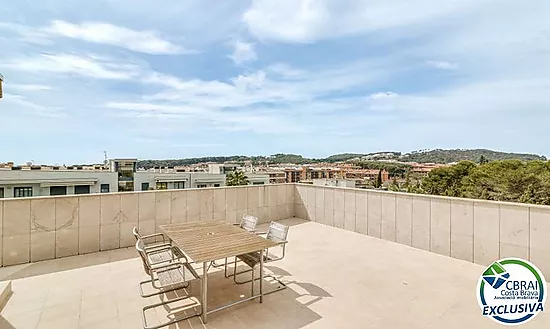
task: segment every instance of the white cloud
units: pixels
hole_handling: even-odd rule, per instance
[[[370,32],[399,27],[416,26],[423,24],[427,25],[435,20],[447,16],[453,16],[470,9],[474,5],[496,2],[493,0],[471,0],[453,1],[415,0],[354,0],[350,1],[332,0],[254,0],[251,6],[243,15],[242,19],[247,26],[251,34],[261,39],[269,39],[290,42],[311,42],[323,39]]]
[[[11,90],[12,89],[23,91],[42,91],[51,90],[50,86],[34,84],[11,84],[8,86]]]
[[[445,61],[428,61],[427,64],[428,65],[434,68],[435,68],[443,70],[454,70],[458,69],[458,65],[459,64]]]
[[[83,40],[83,41],[101,44],[107,44],[126,48],[133,51],[151,54],[175,54],[187,52],[186,50],[175,44],[162,38],[155,31],[141,31],[133,30],[123,27],[102,22],[87,22],[79,24],[74,24],[64,21],[54,20],[49,27],[42,29],[51,35]]]
[[[386,99],[391,98],[395,98],[400,96],[396,93],[392,92],[384,92],[382,93],[376,93],[368,96],[368,99],[375,100]]]
[[[236,64],[243,64],[244,62],[253,61],[257,59],[257,55],[253,44],[238,40],[233,43],[234,50],[233,53],[230,57]]]
[[[136,65],[117,62],[103,57],[93,56],[81,56],[70,54],[60,53],[62,54],[43,54],[38,56],[26,58],[21,58],[7,63],[1,66],[7,67],[13,70],[26,71],[34,73],[43,72],[48,72],[64,74],[76,74],[87,77],[99,79],[124,80],[128,80],[136,77],[139,73],[139,69]]]
[[[297,79],[305,76],[306,72],[303,70],[295,68],[286,63],[277,63],[270,65],[267,67],[267,71],[288,79]]]

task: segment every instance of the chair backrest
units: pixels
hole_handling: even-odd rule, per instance
[[[142,261],[143,267],[144,267],[144,271],[149,275],[150,275],[150,267],[147,256],[145,252],[145,245],[142,239],[138,237],[135,247]]]
[[[276,242],[279,242],[286,241],[288,235],[289,227],[289,226],[279,223],[272,221],[270,224],[267,234],[266,238]]]
[[[134,227],[132,231],[134,238],[135,236],[136,241],[138,241],[139,240],[141,236],[137,228],[138,227]]]
[[[258,218],[254,216],[246,214],[244,214],[241,221],[240,226],[242,228],[248,231],[252,232],[256,230],[256,226],[258,221]]]

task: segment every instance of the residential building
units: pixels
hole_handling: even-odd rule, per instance
[[[204,172],[180,172],[174,168],[166,169],[136,170],[137,159],[111,159],[108,166],[98,165],[54,166],[45,166],[29,164],[21,166],[16,166],[11,162],[0,165],[0,198],[82,194],[138,191],[175,189],[201,188],[210,187],[224,187],[226,181],[225,174],[212,174]],[[251,184],[265,184],[270,180],[267,175],[251,175]]]
[[[284,183],[286,182],[286,178],[285,171],[265,171],[267,172],[262,172],[263,174],[267,174],[269,178],[269,183],[272,184],[277,184]]]
[[[109,162],[109,168],[111,172],[116,172],[118,176],[118,191],[135,191],[134,182],[134,174],[137,170],[137,159],[133,158],[131,159],[111,159]]]
[[[378,179],[379,174],[381,175],[382,183],[386,182],[390,180],[389,173],[385,169],[381,171],[376,169],[355,169],[351,170],[345,171],[345,178],[350,179],[374,181],[374,180]]]
[[[105,171],[87,171],[65,170],[13,170],[14,166],[11,170],[0,170],[0,198],[22,197],[81,194],[114,192],[118,192],[118,178],[116,173]]]
[[[226,178],[225,174],[213,174],[201,172],[169,172],[161,170],[153,170],[151,171],[137,171],[134,175],[135,191],[181,189],[196,188],[217,187],[221,187],[225,186]]]

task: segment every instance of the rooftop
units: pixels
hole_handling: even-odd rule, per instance
[[[248,328],[408,328],[502,328],[482,316],[475,295],[475,287],[483,266],[317,223],[293,218],[281,221],[291,226],[287,254],[284,260],[266,265],[267,271],[281,277],[290,288],[267,296],[263,304],[253,301],[210,315],[208,324],[203,325],[197,316],[170,328]],[[146,278],[136,253],[131,247],[114,250],[0,268],[0,280],[12,280],[13,294],[0,316],[0,328],[36,329],[49,328],[141,328],[141,306],[153,302],[140,298],[137,283]],[[234,285],[231,279],[225,279],[222,272],[213,270],[210,274],[209,298],[210,307],[240,298],[249,292],[249,287]],[[550,328],[550,313],[545,312],[526,325],[525,328]],[[197,281],[190,289],[190,294],[198,294],[200,285]],[[159,308],[154,316],[163,318],[165,311]]]

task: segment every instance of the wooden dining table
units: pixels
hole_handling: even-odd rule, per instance
[[[216,221],[197,221],[193,222],[179,223],[161,225],[159,226],[165,235],[172,241],[173,245],[177,247],[191,260],[197,264],[202,263],[203,270],[201,294],[202,319],[205,324],[207,321],[207,315],[253,299],[259,298],[260,303],[263,303],[263,269],[264,251],[268,248],[277,246],[277,243],[245,230],[237,226],[228,223]],[[211,262],[222,259],[233,257],[252,252],[260,252],[260,285],[259,294],[253,295],[247,298],[210,310],[207,305],[208,279],[207,271]]]

